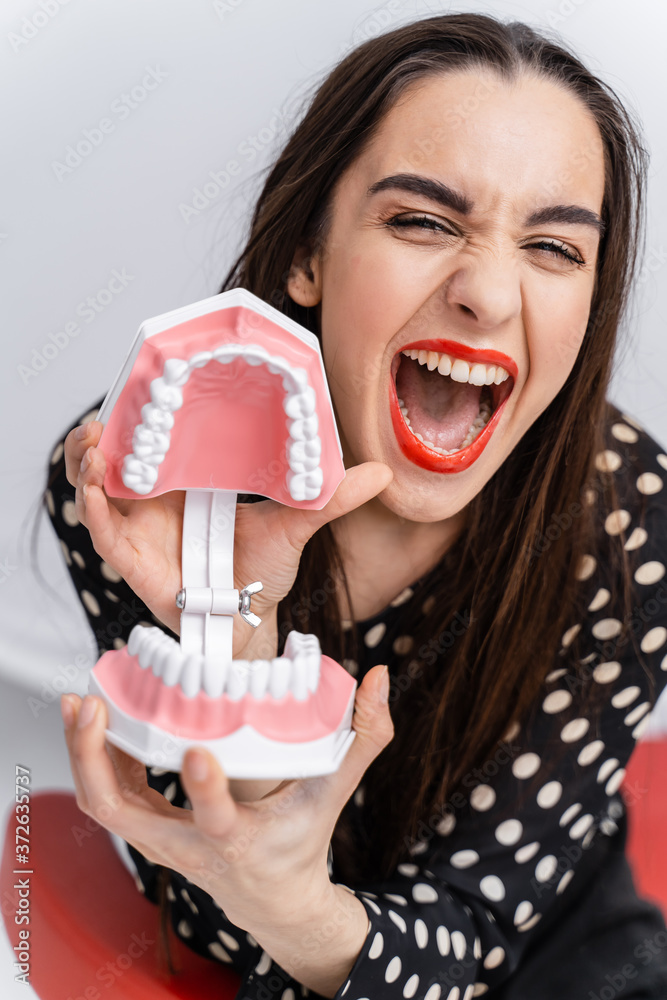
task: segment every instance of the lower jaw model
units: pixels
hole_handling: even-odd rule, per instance
[[[186,488],[182,548],[182,588],[174,598],[181,611],[180,643],[157,627],[134,626],[126,647],[103,654],[90,675],[89,692],[103,698],[108,712],[107,740],[146,764],[179,772],[186,749],[196,744],[212,752],[230,778],[297,778],[335,772],[355,736],[351,729],[356,683],[344,668],[322,653],[317,636],[289,632],[282,656],[252,661],[232,659],[233,622],[237,613],[253,628],[261,622],[251,610],[252,596],[263,588],[255,582],[238,591],[234,586],[233,549],[237,493],[231,489],[207,488]],[[317,357],[297,368],[293,351],[303,363],[305,344],[294,345],[284,327],[285,317],[261,302],[261,319],[253,312],[251,342],[237,334],[243,314],[260,301],[239,289],[214,298],[240,303],[215,349],[201,350],[196,327],[187,331],[188,359],[173,357],[173,337],[149,384],[150,399],[146,399],[146,378],[133,378],[141,353],[120,373],[126,387],[98,414],[106,429],[110,482],[120,486],[111,495],[155,495],[184,485],[174,485],[180,467],[167,469],[171,430],[177,434],[172,411],[200,410],[208,398],[201,390],[185,391],[193,368],[207,368],[208,393],[218,368],[236,361],[234,388],[243,382],[243,361],[251,368],[250,394],[261,384],[260,405],[263,420],[284,425],[284,470],[275,497],[294,506],[324,506],[345,473],[329,399],[317,345],[308,348]],[[128,414],[141,411],[142,423],[128,426]],[[284,350],[275,354],[277,317]],[[132,450],[120,446],[131,439]],[[235,463],[227,454],[226,467]],[[155,351],[157,336],[150,341]]]

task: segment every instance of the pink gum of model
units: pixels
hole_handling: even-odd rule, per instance
[[[193,371],[182,388],[183,406],[175,412],[169,448],[155,488],[142,496],[153,497],[172,490],[199,489],[255,493],[294,507],[322,509],[345,474],[335,424],[318,353],[269,319],[238,306],[221,313],[212,313],[192,319],[151,337],[143,343],[130,375],[109,417],[99,443],[108,462],[104,486],[108,496],[134,498],[138,495],[124,484],[121,475],[122,459],[132,451],[134,429],[142,423],[141,407],[151,401],[150,383],[162,375],[166,360],[212,351],[225,342],[243,345],[258,344],[270,354],[285,358],[293,367],[304,369],[315,393],[323,477],[322,489],[317,499],[295,503],[285,484],[289,468],[286,452],[288,418],[283,407],[284,393],[280,374],[271,374],[264,363],[251,367],[241,357],[224,366],[215,360]]]

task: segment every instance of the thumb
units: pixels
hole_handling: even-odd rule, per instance
[[[388,704],[389,684],[388,666],[379,665],[372,668],[365,677],[356,694],[352,727],[356,735],[336,774],[331,777],[339,793],[339,808],[341,809],[360,782],[365,772],[372,762],[393,738],[394,729]]]
[[[300,552],[314,533],[325,524],[363,505],[384,490],[393,478],[393,472],[390,467],[380,462],[367,462],[346,470],[345,476],[326,505],[321,510],[305,510],[286,507],[281,509],[286,537],[292,546]]]

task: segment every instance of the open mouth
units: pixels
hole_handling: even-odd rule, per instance
[[[393,425],[401,450],[414,463],[432,471],[447,472],[464,471],[479,457],[497,426],[504,406],[513,389],[518,370],[514,360],[496,351],[478,352],[451,341],[424,341],[406,346],[393,358],[390,403]]]

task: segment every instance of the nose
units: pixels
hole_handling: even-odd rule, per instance
[[[468,256],[457,265],[454,271],[450,272],[445,283],[445,300],[450,307],[479,330],[493,330],[504,326],[522,313],[522,294],[521,283],[516,262],[499,253],[484,252]]]

